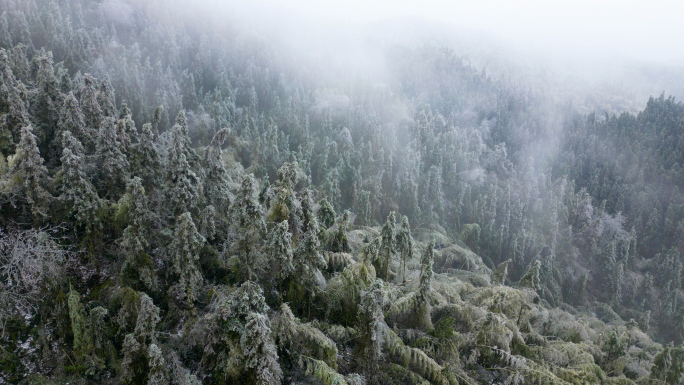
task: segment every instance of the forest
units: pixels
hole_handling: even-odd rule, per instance
[[[684,384],[684,294],[682,290],[684,241],[684,104],[665,94],[654,95],[637,111],[585,112],[574,104],[501,76],[489,75],[450,46],[433,44],[388,44],[379,51],[387,68],[383,81],[326,69],[322,63],[295,55],[265,37],[196,8],[159,0],[0,0],[0,384],[256,384],[366,385],[381,384]]]

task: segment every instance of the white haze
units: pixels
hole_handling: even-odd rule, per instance
[[[560,0],[549,1],[533,0],[470,0],[379,1],[375,0],[257,0],[249,1],[203,0],[200,4],[210,9],[217,18],[225,18],[265,37],[291,53],[293,60],[314,62],[333,76],[339,69],[383,82],[385,73],[383,49],[392,44],[418,44],[429,43],[447,46],[487,73],[554,96],[561,101],[571,100],[585,112],[594,109],[613,111],[625,110],[635,112],[643,107],[649,96],[664,93],[682,99],[684,95],[684,25],[679,19],[684,13],[684,2],[657,0],[652,1]]]

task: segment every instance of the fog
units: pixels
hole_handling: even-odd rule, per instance
[[[499,0],[463,1],[428,0],[424,1],[389,1],[337,0],[321,2],[306,0],[272,0],[256,2],[253,7],[277,7],[299,13],[360,23],[408,17],[422,18],[490,33],[510,43],[525,47],[561,53],[568,51],[585,54],[615,55],[634,59],[681,63],[684,58],[684,28],[679,17],[684,11],[684,3],[661,0],[648,2],[642,1],[567,0],[553,1],[530,0],[506,1]]]
[[[321,2],[304,0],[259,0],[249,2],[206,0],[200,4],[210,9],[217,18],[230,18],[243,26],[292,51],[298,60],[313,60],[326,65],[328,69],[342,68],[383,80],[382,48],[394,44],[419,44],[429,43],[448,47],[491,75],[503,77],[563,98],[583,99],[588,95],[597,100],[604,92],[621,98],[620,107],[590,105],[587,109],[598,107],[614,110],[624,109],[634,111],[641,109],[650,95],[669,94],[681,99],[684,95],[684,46],[684,27],[678,19],[684,12],[684,4],[660,0],[651,2],[637,1],[541,1],[533,0],[513,1],[387,1],[337,0]]]

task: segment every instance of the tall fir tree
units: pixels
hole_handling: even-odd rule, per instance
[[[11,181],[9,187],[10,201],[13,205],[18,202],[22,202],[22,206],[28,208],[35,219],[43,219],[48,217],[48,210],[53,197],[49,191],[52,181],[38,148],[36,137],[33,133],[33,127],[30,125],[21,128],[21,139],[17,147],[16,152],[10,163],[11,165],[10,169]]]
[[[81,143],[67,130],[62,133],[63,150],[61,161],[62,165],[59,177],[59,199],[70,214],[74,216],[77,224],[83,229],[88,240],[92,242],[94,234],[103,231],[103,225],[101,218],[104,203],[99,197],[86,172],[86,160]]]
[[[100,123],[100,127],[95,150],[94,159],[96,168],[95,173],[98,192],[101,196],[112,199],[118,199],[125,190],[125,184],[129,174],[129,163],[126,156],[121,149],[121,145],[117,138],[114,118],[106,118]]]
[[[252,174],[248,174],[243,177],[240,189],[231,207],[230,214],[230,228],[233,240],[231,249],[238,253],[239,264],[238,269],[238,280],[245,281],[256,279],[259,268],[258,254],[257,252],[260,243],[266,230],[266,225],[263,218],[263,210],[261,205],[258,200],[257,194],[258,188],[257,183]]]
[[[187,135],[187,129],[177,124],[172,131],[172,138],[171,147],[168,152],[167,169],[167,198],[172,214],[177,215],[186,211],[196,213],[201,191],[201,181],[197,174],[192,170],[188,158],[189,153],[186,147],[189,143]]]
[[[194,309],[194,303],[199,297],[203,281],[203,277],[199,265],[199,253],[205,241],[198,231],[189,212],[186,212],[179,216],[176,222],[176,227],[174,231],[174,238],[169,248],[170,255],[172,260],[174,274],[179,277],[178,284],[178,293],[181,301],[190,309]]]
[[[405,284],[406,280],[406,268],[407,262],[413,258],[413,254],[414,242],[412,237],[408,217],[403,215],[401,226],[397,232],[396,237],[397,247],[397,251],[400,255],[402,267],[402,280]]]
[[[390,265],[396,253],[396,242],[397,244],[396,235],[396,217],[394,212],[390,212],[384,225],[381,231],[381,269],[383,278],[385,281],[389,281]]]

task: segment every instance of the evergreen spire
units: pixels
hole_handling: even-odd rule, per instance
[[[413,258],[413,250],[414,244],[413,239],[411,235],[411,231],[408,218],[405,216],[403,216],[401,226],[397,233],[396,237],[397,247],[397,251],[401,257],[402,269],[402,279],[405,284],[406,281],[406,266],[407,262]]]
[[[387,282],[389,279],[389,267],[396,252],[396,218],[394,212],[390,212],[384,225],[381,231],[381,257],[383,276]]]
[[[231,230],[234,240],[232,247],[238,254],[240,266],[239,279],[243,281],[255,279],[259,268],[256,251],[266,229],[266,225],[263,219],[263,210],[257,198],[257,184],[252,173],[244,176],[240,189],[234,201],[230,211],[231,221]]]
[[[48,216],[48,209],[53,197],[48,190],[52,180],[48,175],[48,171],[40,154],[32,126],[28,125],[21,128],[21,139],[19,143],[15,154],[10,163],[11,164],[10,173],[12,177],[10,186],[11,196],[11,201],[21,200],[25,201],[34,217],[44,218]]]
[[[113,198],[117,198],[125,190],[125,182],[128,178],[128,174],[129,164],[125,154],[121,151],[121,145],[117,138],[114,119],[110,118],[106,118],[101,122],[94,157],[95,158],[98,192],[106,197]]]
[[[178,217],[174,233],[174,237],[169,249],[173,265],[173,271],[179,278],[178,284],[180,300],[184,302],[188,308],[194,308],[194,302],[198,299],[203,279],[202,273],[199,268],[199,251],[205,241],[203,237],[198,232],[189,212],[186,212]]]

